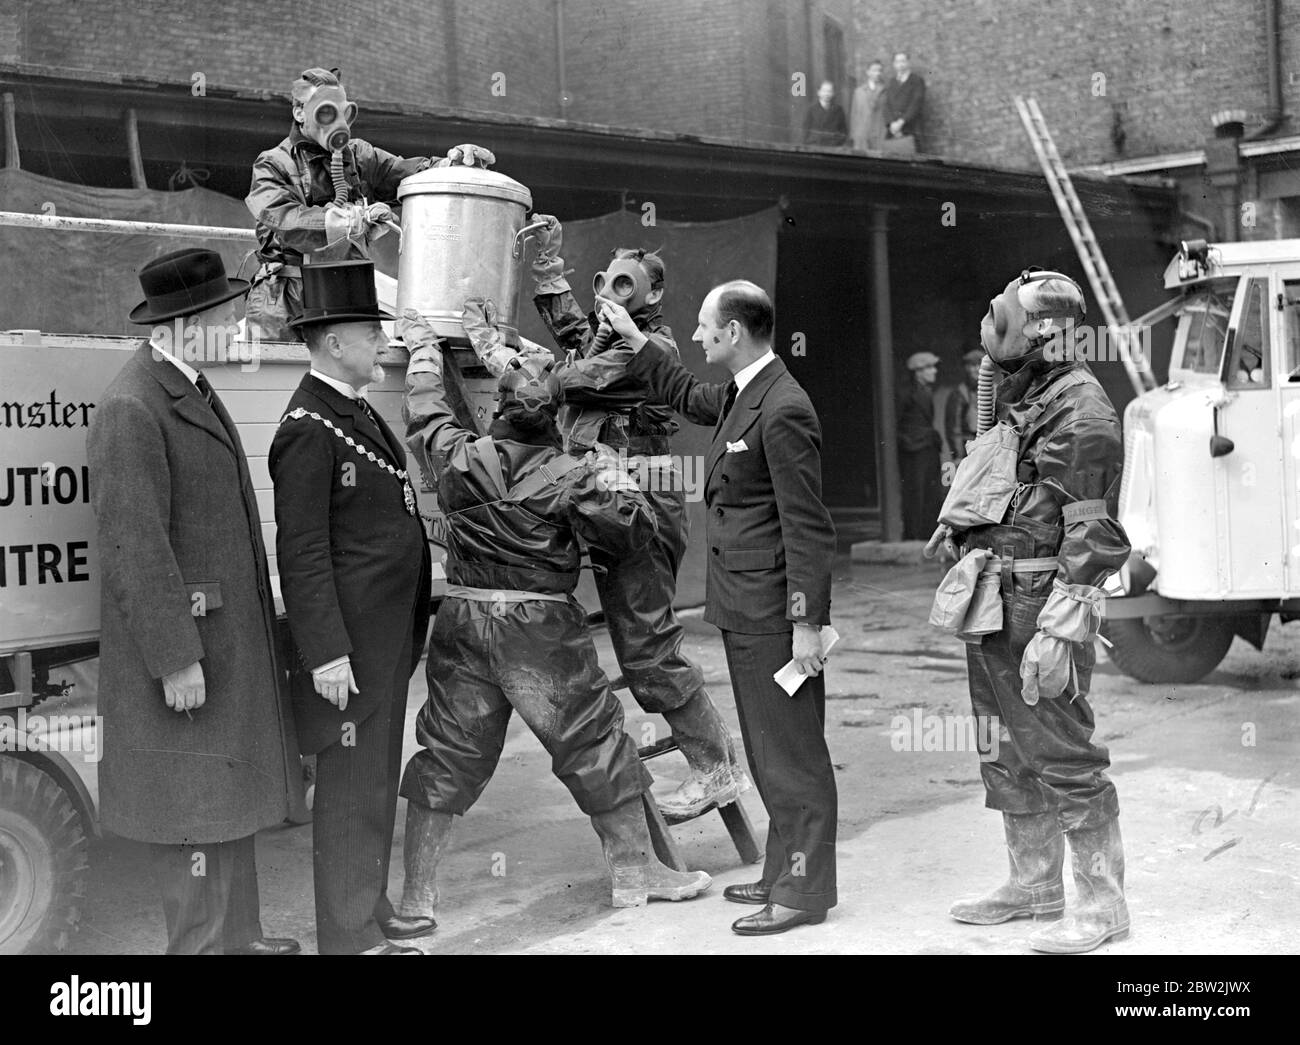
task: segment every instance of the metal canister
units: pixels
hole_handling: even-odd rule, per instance
[[[423,171],[402,180],[397,195],[402,204],[402,240],[399,266],[398,309],[414,308],[429,318],[438,336],[462,341],[461,313],[464,300],[470,297],[490,298],[499,308],[499,327],[509,342],[518,344],[516,319],[526,237],[532,200],[528,187],[504,175],[487,170],[460,165]]]

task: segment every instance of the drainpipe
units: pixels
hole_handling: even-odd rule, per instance
[[[564,0],[556,0],[555,7],[555,19],[558,81],[560,114],[561,118],[567,120],[570,101],[567,88],[565,41],[565,17]]]
[[[1281,46],[1280,19],[1280,0],[1264,0],[1266,20],[1266,44],[1269,99],[1265,125],[1242,140],[1251,141],[1265,137],[1277,130],[1285,118],[1281,78],[1280,50]]]

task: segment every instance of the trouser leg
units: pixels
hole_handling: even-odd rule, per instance
[[[167,954],[223,954],[226,948],[227,924],[231,914],[231,899],[237,873],[245,872],[235,854],[242,845],[251,852],[253,840],[251,836],[234,842],[187,845],[151,844],[150,849],[156,882],[162,895],[164,915],[168,934]],[[231,931],[248,931],[247,909],[234,912],[244,923]],[[241,896],[235,906],[248,902],[247,882],[240,886]]]
[[[772,636],[722,632],[737,706],[742,708],[742,728],[754,778],[777,834],[774,839],[770,829],[763,881],[772,883],[771,902],[800,910],[823,911],[836,904],[835,844],[837,825],[837,788],[824,733],[825,675],[809,678],[791,699],[773,680],[772,675],[792,657],[792,635],[788,631]]]

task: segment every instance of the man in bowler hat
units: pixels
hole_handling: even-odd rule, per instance
[[[279,572],[285,608],[297,653],[292,691],[301,750],[317,756],[314,813],[314,875],[319,953],[418,954],[418,949],[389,943],[425,935],[435,929],[434,919],[397,917],[388,899],[387,888],[408,684],[423,652],[429,615],[430,557],[401,443],[365,399],[366,386],[384,378],[379,356],[388,344],[379,320],[393,318],[378,308],[372,262],[355,260],[304,266],[304,312],[296,321],[310,350],[311,368],[293,394],[271,446],[268,461],[274,487]]]
[[[138,273],[147,299],[130,313],[131,322],[153,326],[153,335],[126,363],[98,403],[87,439],[102,581],[102,621],[99,701],[104,733],[99,781],[104,828],[150,845],[165,916],[169,954],[295,954],[298,942],[262,936],[253,834],[303,811],[299,760],[276,653],[274,605],[255,496],[238,431],[203,370],[224,360],[247,283],[228,278],[220,256],[209,249],[181,249],[153,260]]]

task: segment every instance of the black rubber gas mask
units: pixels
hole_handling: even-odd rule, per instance
[[[1052,337],[1071,337],[1073,326],[1084,321],[1086,310],[1082,290],[1072,278],[1057,272],[1030,269],[1009,282],[1001,293],[992,300],[981,325],[981,345],[992,360],[1005,369],[1015,369],[1023,362],[1039,353]]]
[[[350,139],[350,126],[355,121],[358,111],[356,104],[349,102],[342,86],[327,84],[316,88],[304,105],[303,133],[331,152],[342,149]]]
[[[649,295],[654,290],[650,278],[640,262],[631,258],[616,258],[610,262],[606,270],[595,275],[593,279],[593,289],[598,302],[602,299],[618,304],[634,317],[647,308]]]

